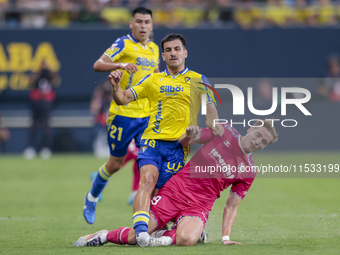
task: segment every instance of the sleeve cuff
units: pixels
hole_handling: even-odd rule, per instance
[[[130,88],[131,91],[134,97],[134,100],[138,100],[138,98],[137,94],[133,88]]]

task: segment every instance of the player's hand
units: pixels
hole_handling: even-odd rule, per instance
[[[111,72],[108,77],[111,84],[114,92],[117,92],[119,87],[123,72],[124,71],[120,71],[116,70],[116,71]]]
[[[224,133],[224,127],[221,125],[216,125],[216,126],[211,128],[215,136],[219,136],[219,137],[223,135]]]
[[[201,129],[197,126],[189,126],[188,128],[187,126],[186,133],[186,137],[191,138],[192,138],[196,137],[199,132],[199,129]]]
[[[139,71],[138,70],[138,69],[136,65],[131,63],[121,63],[121,69],[125,70],[130,74],[132,73],[133,74]]]
[[[228,240],[226,240],[221,243],[224,245],[234,245],[234,244],[238,245],[242,245],[243,244],[234,241]]]

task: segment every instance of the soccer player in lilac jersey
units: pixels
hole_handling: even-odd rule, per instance
[[[228,123],[224,127],[224,132],[222,136],[215,136],[212,130],[208,128],[188,127],[186,132],[178,141],[184,146],[196,143],[204,144],[183,169],[170,179],[151,200],[150,213],[151,214],[148,232],[153,233],[150,238],[150,246],[168,245],[169,243],[166,238],[171,238],[173,244],[184,246],[192,246],[200,239],[205,239],[204,228],[215,200],[220,197],[221,192],[231,185],[231,190],[224,209],[222,225],[222,245],[241,244],[230,240],[231,229],[236,218],[238,206],[248,191],[254,180],[256,173],[252,152],[260,150],[277,141],[278,137],[275,129],[272,125],[272,120],[257,121],[254,126],[249,128],[246,135],[242,136],[232,127]],[[102,231],[82,237],[76,242],[75,246],[98,246],[110,242],[118,244],[136,244],[135,230],[128,228],[120,228],[112,231]],[[169,221],[175,221],[171,230],[161,230]]]

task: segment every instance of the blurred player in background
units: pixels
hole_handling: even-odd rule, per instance
[[[1,112],[0,113],[0,153],[3,153],[5,150],[3,148],[7,140],[8,141],[10,138],[10,134],[9,130],[5,127],[4,127],[2,123],[2,119]]]
[[[112,100],[112,91],[110,82],[107,79],[99,84],[94,91],[91,101],[90,108],[95,120],[95,124],[93,128],[93,150],[96,157],[101,158],[106,158],[110,156],[110,151],[107,142],[107,138],[106,121],[109,115],[109,111]],[[128,161],[133,161],[133,173],[131,193],[127,204],[132,205],[134,198],[139,186],[140,174],[139,174],[137,162],[136,163],[138,152],[138,147],[136,147],[134,139],[129,143],[127,154],[125,159],[124,166]],[[98,172],[93,172],[90,176],[92,183],[96,179]],[[102,192],[99,196],[99,201],[103,199]]]
[[[340,102],[340,61],[338,56],[333,54],[328,58],[327,64],[328,72],[327,76],[323,79],[322,80],[320,84],[318,84],[317,90],[319,94],[322,98],[327,99],[332,102]]]
[[[201,95],[206,96],[206,106],[207,110],[206,119],[207,126],[213,128],[215,133],[222,134],[223,130],[221,126],[213,127],[213,120],[218,118],[217,111],[209,92],[204,84],[209,82],[205,76],[190,70],[185,65],[185,60],[187,56],[186,40],[181,34],[169,34],[161,42],[163,52],[162,57],[167,66],[164,72],[157,74],[150,74],[142,79],[139,83],[127,90],[122,90],[119,84],[125,85],[122,81],[122,72],[118,71],[112,72],[109,76],[110,81],[113,88],[113,97],[117,104],[122,105],[128,104],[133,101],[137,101],[148,98],[150,106],[150,121],[142,137],[140,149],[138,157],[138,164],[141,176],[140,185],[133,204],[133,223],[137,238],[137,242],[139,246],[146,246],[149,235],[147,232],[149,220],[150,198],[156,187],[156,192],[176,173],[184,166],[186,156],[189,149],[184,147],[177,141],[191,123],[197,124],[197,116],[201,107]]]
[[[238,206],[248,191],[254,180],[256,173],[254,162],[251,153],[260,150],[277,141],[278,137],[275,129],[272,125],[272,120],[259,120],[253,127],[249,128],[246,135],[242,136],[232,127],[228,123],[224,127],[224,132],[222,136],[216,136],[211,129],[206,128],[201,130],[197,127],[188,127],[186,132],[178,141],[183,145],[198,143],[204,144],[183,169],[168,181],[151,201],[150,211],[152,216],[149,224],[148,233],[153,233],[147,241],[147,246],[157,246],[174,244],[184,246],[192,246],[199,240],[206,240],[204,229],[214,202],[219,198],[222,191],[231,185],[231,190],[223,213],[222,230],[222,245],[241,244],[230,240],[231,229],[236,218]],[[109,242],[119,244],[136,244],[136,234],[134,229],[126,228],[120,228],[109,232],[105,230],[79,238],[74,246],[99,246]],[[171,219],[175,222],[171,230],[161,230]],[[218,169],[218,166],[224,171],[203,171],[210,168]]]
[[[91,98],[90,109],[95,121],[93,128],[93,143],[92,145],[93,151],[97,158],[108,158],[110,154],[107,142],[107,138],[106,121],[109,115],[109,111],[110,105],[113,99],[112,98],[111,87],[110,83],[106,80],[104,80],[96,87]],[[94,172],[95,176],[97,175],[97,172]]]
[[[32,89],[29,93],[29,100],[32,124],[29,130],[29,136],[27,148],[24,150],[23,154],[26,159],[31,159],[35,157],[37,149],[41,149],[40,154],[44,159],[50,158],[52,154],[51,148],[52,146],[52,134],[50,126],[50,120],[54,103],[56,99],[56,92],[54,88],[60,85],[60,78],[58,73],[52,72],[46,62],[42,61],[40,69],[37,73],[33,73],[30,77],[30,85]],[[42,138],[40,143],[36,142],[37,135],[40,130],[42,131]]]
[[[133,177],[132,181],[131,192],[128,202],[129,205],[133,205],[133,202],[136,194],[139,188],[140,175],[137,162],[137,158],[139,151],[138,147],[136,145],[134,140],[133,139],[129,145],[127,154],[124,165],[128,162],[131,161],[133,162]]]
[[[143,7],[139,7],[132,11],[132,18],[129,24],[132,31],[128,35],[117,39],[94,64],[94,70],[98,72],[109,72],[113,70],[123,70],[122,79],[122,85],[124,89],[128,89],[134,84],[147,75],[154,72],[158,72],[159,53],[159,49],[157,45],[149,40],[149,36],[153,28],[152,17],[152,11]],[[86,194],[83,214],[86,221],[90,224],[94,224],[96,206],[99,196],[105,187],[110,177],[121,168],[124,163],[130,141],[134,138],[138,148],[141,135],[147,126],[149,118],[149,105],[147,99],[142,100],[119,106],[113,100],[110,109],[110,114],[107,120],[108,142],[110,149],[110,158],[99,170],[97,175],[92,185],[92,189]]]

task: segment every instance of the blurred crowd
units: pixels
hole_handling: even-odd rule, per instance
[[[139,6],[144,6],[153,10],[154,27],[179,28],[229,28],[240,27],[244,29],[259,29],[271,27],[315,27],[338,26],[340,19],[340,1],[322,0],[174,0],[170,1],[164,0],[0,0],[0,28],[66,28],[84,26],[98,26],[118,28],[128,28],[128,21],[130,20],[131,10]]]

